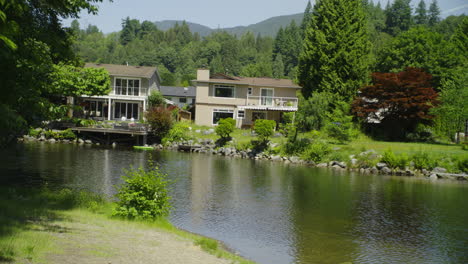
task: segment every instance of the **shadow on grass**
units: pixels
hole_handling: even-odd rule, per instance
[[[18,238],[19,234],[23,232],[33,231],[38,232],[61,233],[72,232],[70,229],[53,224],[53,222],[67,220],[58,214],[57,211],[70,210],[78,208],[84,208],[94,204],[104,202],[103,198],[84,192],[73,192],[67,189],[53,191],[46,188],[32,189],[34,188],[6,187],[0,187],[0,262],[6,262],[13,261],[21,251],[27,251],[31,246],[34,251],[34,241],[21,241],[20,242],[24,249],[19,249],[17,244],[21,238]]]

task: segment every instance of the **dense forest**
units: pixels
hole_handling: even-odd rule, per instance
[[[164,85],[179,85],[188,86],[195,77],[196,69],[201,67],[208,68],[212,71],[240,76],[289,78],[304,86],[296,125],[302,130],[321,129],[327,123],[341,124],[340,117],[347,121],[349,113],[354,113],[354,124],[365,121],[371,114],[378,115],[372,105],[354,97],[372,85],[390,85],[416,89],[422,93],[411,96],[432,98],[417,104],[409,103],[413,98],[403,98],[397,103],[390,101],[380,105],[381,109],[392,109],[392,118],[410,118],[412,126],[403,128],[402,138],[419,130],[426,131],[427,127],[446,138],[453,138],[453,133],[461,131],[468,117],[467,110],[468,19],[465,15],[442,18],[436,0],[427,5],[421,0],[413,10],[410,0],[391,0],[385,7],[367,0],[320,0],[313,6],[308,3],[301,23],[292,22],[278,31],[275,37],[261,36],[248,32],[238,36],[220,30],[204,37],[190,31],[185,22],[163,32],[153,22],[127,18],[122,19],[122,31],[104,35],[97,26],[91,25],[83,30],[75,19],[69,28],[61,26],[61,18],[77,18],[80,10],[96,13],[98,9],[93,4],[102,0],[84,0],[77,3],[62,4],[50,0],[21,2],[0,1],[0,85],[9,91],[0,100],[0,108],[4,114],[1,124],[4,129],[0,138],[12,138],[26,127],[42,121],[59,118],[66,113],[61,97],[84,91],[94,94],[105,94],[110,84],[103,82],[106,73],[85,71],[78,67],[87,62],[158,66]],[[402,82],[410,75],[421,80],[409,84]],[[428,84],[436,93],[436,97],[426,90]],[[392,75],[375,75],[379,72],[396,74]],[[430,74],[426,75],[418,69]]]

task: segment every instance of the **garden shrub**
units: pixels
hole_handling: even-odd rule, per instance
[[[388,151],[385,151],[382,157],[381,161],[385,163],[391,168],[396,168],[405,169],[408,163],[408,156],[404,153],[398,155],[394,153],[390,150],[386,150]]]
[[[286,143],[282,145],[282,152],[288,155],[297,155],[303,152],[311,142],[308,138],[301,138],[294,141],[292,138],[288,138],[288,139]]]
[[[165,144],[168,142],[177,142],[189,140],[191,139],[191,137],[188,132],[189,130],[189,124],[185,122],[178,122],[170,129],[167,135],[163,138],[162,143]]]
[[[331,152],[331,147],[326,143],[322,141],[315,141],[307,147],[303,154],[303,158],[306,160],[317,162],[323,161],[327,155]]]
[[[436,168],[436,161],[430,157],[428,153],[427,152],[419,151],[418,151],[411,156],[411,161],[413,161],[415,170],[416,169],[427,169],[429,170],[434,168],[435,166]]]
[[[236,149],[240,151],[245,151],[249,149],[252,149],[253,147],[252,142],[248,141],[250,142],[240,142],[236,144]]]
[[[159,217],[163,217],[169,215],[170,205],[170,198],[167,189],[168,184],[167,175],[160,172],[159,169],[152,164],[150,164],[150,168],[146,170],[141,167],[137,169],[131,168],[125,171],[124,183],[120,188],[116,196],[118,199],[117,205],[114,211],[114,215],[132,219],[146,219],[153,220]]]
[[[61,131],[61,138],[64,139],[72,140],[76,139],[76,136],[74,132],[69,128],[70,129],[68,129]]]
[[[254,130],[258,137],[260,141],[267,142],[272,135],[273,135],[275,127],[276,127],[276,122],[273,120],[271,120],[257,119],[254,124]]]
[[[357,135],[356,131],[354,130],[352,121],[353,117],[346,114],[349,113],[350,106],[343,102],[338,102],[336,108],[327,116],[330,120],[324,127],[325,132],[332,138],[336,139],[340,143],[344,143],[349,141]]]
[[[30,128],[29,131],[28,135],[36,138],[39,137],[42,131],[43,130],[39,129]]]
[[[163,107],[153,107],[146,112],[145,116],[150,126],[150,131],[158,140],[162,140],[168,133],[172,127],[173,124],[172,111]]]
[[[341,150],[332,150],[328,156],[328,158],[330,161],[334,161],[347,162],[349,160],[349,156],[345,152],[340,149]]]
[[[364,151],[357,155],[355,155],[356,163],[354,166],[354,167],[359,168],[371,168],[375,166],[379,161],[381,157],[376,153],[372,151],[365,151],[364,149]]]
[[[461,172],[468,173],[468,157],[463,157],[458,160],[457,165],[458,168]]]
[[[234,130],[236,123],[236,121],[232,118],[225,118],[219,120],[218,124],[215,129],[216,134],[222,138],[226,139],[231,137],[230,136],[230,135]]]
[[[160,91],[153,90],[149,96],[148,97],[148,103],[150,107],[156,107],[160,106],[165,105],[165,100],[163,96]]]

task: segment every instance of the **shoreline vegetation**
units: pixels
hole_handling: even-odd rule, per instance
[[[112,216],[116,204],[103,197],[83,191],[73,191],[69,189],[51,190],[46,187],[37,189],[14,187],[0,187],[0,259],[0,263],[89,263],[98,261],[102,263],[133,262],[147,263],[156,261],[162,263],[238,263],[243,264],[254,263],[230,252],[222,243],[212,239],[176,228],[164,218],[158,218],[154,220],[133,220]]]
[[[365,136],[361,135],[345,144],[335,142],[324,134],[317,131],[299,134],[297,141],[299,146],[289,146],[288,138],[278,132],[271,133],[271,135],[261,140],[254,130],[233,129],[223,137],[218,137],[215,128],[198,126],[188,122],[179,122],[174,125],[160,144],[144,145],[145,150],[171,150],[190,151],[200,153],[257,160],[267,160],[289,164],[296,164],[341,170],[357,171],[364,174],[372,174],[427,177],[432,179],[468,180],[468,153],[466,149],[466,143],[460,145],[427,143],[375,141]],[[29,134],[18,139],[18,141],[41,141],[51,143],[61,142],[62,143],[84,145],[100,145],[88,139],[78,138],[68,131],[51,131],[40,129],[31,129]],[[67,139],[60,135],[68,135]]]

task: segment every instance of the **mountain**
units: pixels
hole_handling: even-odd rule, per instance
[[[203,25],[195,23],[190,22],[186,22],[192,32],[198,32],[202,36],[206,36],[218,30],[222,31],[226,31],[232,34],[239,36],[245,32],[250,31],[254,33],[255,35],[260,34],[263,36],[275,36],[280,27],[286,27],[294,20],[298,26],[302,22],[303,13],[298,13],[298,14],[279,16],[273,17],[265,20],[258,23],[245,26],[240,26],[228,28],[213,29]],[[182,25],[183,21],[177,20],[165,20],[163,21],[154,22],[157,27],[162,30],[167,30],[175,25],[177,23]]]

